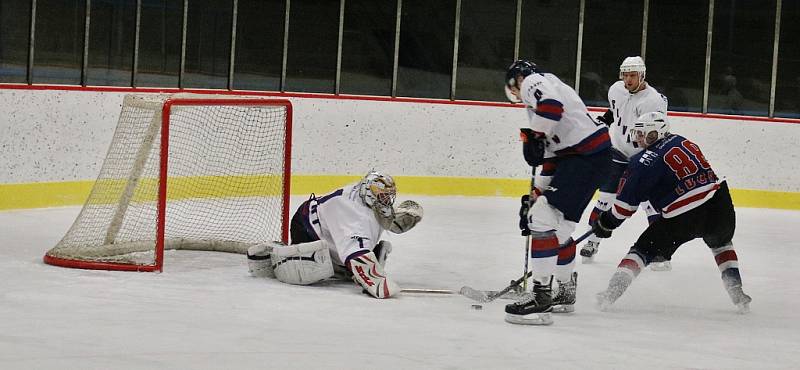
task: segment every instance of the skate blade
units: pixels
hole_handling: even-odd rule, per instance
[[[536,314],[522,315],[506,314],[505,321],[513,324],[524,325],[549,325],[553,323],[551,313],[546,312]]]
[[[667,262],[655,262],[657,263],[652,263],[649,268],[653,271],[670,271],[672,270],[671,263]]]
[[[594,256],[582,256],[582,264],[592,264],[594,261]]]
[[[748,314],[750,311],[749,302],[745,303],[741,303],[736,305],[737,307],[737,313],[740,314]]]
[[[608,311],[612,304],[613,304],[607,297],[606,292],[601,292],[596,295],[596,300],[595,305],[598,310],[604,312]]]
[[[562,305],[554,305],[552,308],[552,312],[555,313],[559,313],[561,314],[566,313],[570,313],[574,312],[574,305],[570,304],[566,304]]]

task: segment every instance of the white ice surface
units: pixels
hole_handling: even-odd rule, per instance
[[[407,295],[387,300],[370,299],[351,283],[334,283],[303,288],[248,276],[244,256],[227,253],[168,251],[163,274],[77,270],[45,265],[41,256],[60,239],[80,209],[66,208],[0,212],[0,369],[510,369],[514,368],[601,369],[685,368],[700,369],[800,369],[800,246],[797,230],[800,225],[800,212],[738,208],[735,243],[746,291],[753,297],[751,314],[738,315],[722,287],[719,272],[708,248],[699,241],[688,242],[675,253],[672,272],[645,271],[608,313],[594,308],[594,294],[602,289],[645,222],[643,215],[636,215],[602,245],[595,265],[576,264],[579,272],[578,297],[575,314],[554,316],[555,324],[547,327],[516,326],[503,322],[503,299],[484,305],[483,310],[469,309],[473,302],[461,296]],[[497,290],[522,274],[525,248],[516,228],[517,198],[419,197],[425,211],[425,221],[407,234],[390,236],[395,248],[388,261],[388,273],[404,288],[458,289],[463,285]]]

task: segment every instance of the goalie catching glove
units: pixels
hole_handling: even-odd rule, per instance
[[[399,234],[406,232],[414,227],[422,220],[424,212],[422,206],[412,200],[406,200],[399,205],[394,211],[391,221],[388,225],[382,225],[392,233]]]

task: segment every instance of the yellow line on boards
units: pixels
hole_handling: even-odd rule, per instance
[[[528,189],[529,179],[450,177],[397,176],[396,180],[401,197],[407,194],[437,196],[488,196],[515,197],[525,193]],[[67,181],[65,182],[51,182],[8,184],[0,184],[0,210],[83,205],[96,182],[92,181]],[[271,196],[275,194],[274,186],[264,188],[248,187],[255,182],[279,182],[281,178],[272,176],[237,176],[233,177],[203,176],[205,177],[175,179],[169,191],[169,199],[177,199],[246,196]],[[800,210],[800,193],[742,189],[731,189],[732,197],[736,207],[749,207]],[[294,175],[292,179],[292,195],[324,194],[344,185],[357,181],[362,176],[322,175]],[[155,181],[151,179],[143,179],[140,183],[141,187],[134,192],[132,202],[151,201],[155,198]],[[121,180],[104,180],[98,187],[104,187],[104,192],[111,195],[105,203],[115,202],[124,187]],[[234,184],[234,186],[223,186],[223,184]],[[197,182],[200,186],[189,185]]]

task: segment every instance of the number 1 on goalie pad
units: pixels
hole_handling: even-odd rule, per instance
[[[306,285],[315,283],[326,279],[332,277],[334,272],[329,251],[326,242],[322,240],[317,241],[287,246],[283,245],[275,245],[272,250],[270,255],[275,276],[279,281],[286,283],[300,285]]]

